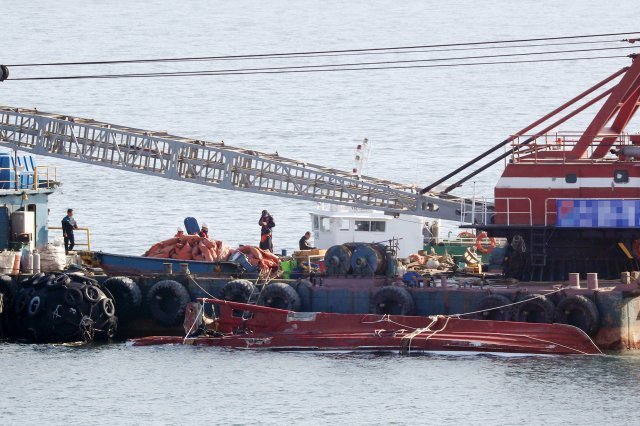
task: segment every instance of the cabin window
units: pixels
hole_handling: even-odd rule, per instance
[[[317,215],[313,215],[313,229],[315,230],[319,229],[319,216]]]
[[[326,217],[322,217],[320,221],[321,229],[323,231],[330,231],[330,225],[331,221],[330,218]]]
[[[574,173],[570,173],[565,176],[565,182],[568,183],[572,184],[577,182],[577,175]]]
[[[348,231],[350,228],[349,224],[349,220],[347,219],[342,219],[340,225],[340,230],[343,231]]]
[[[386,228],[386,221],[355,221],[355,231],[370,232],[384,232]]]
[[[370,231],[370,222],[368,221],[360,221],[356,220],[355,223],[355,231],[368,232]]]
[[[384,232],[386,227],[386,223],[383,221],[372,221],[371,224],[371,231],[374,232]]]
[[[629,182],[629,178],[628,171],[626,170],[616,170],[614,174],[614,182],[619,183],[627,183]]]

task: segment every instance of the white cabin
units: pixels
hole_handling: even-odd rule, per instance
[[[398,257],[406,257],[423,249],[424,239],[425,219],[421,217],[408,216],[393,217],[378,211],[353,209],[345,207],[332,205],[320,205],[318,209],[312,212],[311,216],[314,244],[317,248],[324,249],[349,242],[378,243],[388,244],[391,239],[398,239]]]

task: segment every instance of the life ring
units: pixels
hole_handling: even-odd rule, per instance
[[[386,286],[379,289],[374,295],[372,299],[372,312],[378,314],[407,315],[412,315],[415,311],[415,304],[411,294],[406,288],[397,286]]]
[[[637,239],[633,241],[632,248],[632,253],[635,258],[640,259],[640,239]]]
[[[599,327],[600,319],[600,315],[596,304],[590,299],[583,295],[576,295],[564,298],[558,303],[556,311],[556,321],[560,323],[572,325],[579,328],[584,331],[587,335],[592,336],[596,333]]]
[[[245,303],[249,301],[251,295],[256,291],[255,287],[251,281],[247,280],[238,279],[227,282],[223,287],[220,294],[221,299],[234,302]]]
[[[476,245],[477,250],[483,254],[487,254],[491,253],[496,246],[496,241],[494,237],[488,237],[487,231],[483,231],[477,236],[476,241]],[[489,239],[489,243],[487,246],[483,245],[483,241],[486,237]]]
[[[110,296],[114,301],[117,311],[119,321],[123,323],[133,318],[137,313],[142,301],[142,295],[139,286],[130,277],[116,276],[107,279],[101,284],[101,288],[109,292]]]
[[[476,237],[476,235],[474,233],[466,231],[465,231],[458,233],[457,238],[461,239],[466,238],[472,239],[471,238],[475,239]]]
[[[479,312],[475,315],[475,319],[499,321],[511,321],[515,313],[515,310],[511,300],[505,296],[500,294],[492,294],[484,297],[480,300],[476,308]]]
[[[187,304],[191,301],[189,293],[185,287],[177,281],[171,280],[163,280],[154,284],[147,295],[147,300],[150,312],[153,318],[159,323],[165,326],[169,327],[177,325],[183,321]]]
[[[517,304],[516,321],[518,322],[541,323],[553,323],[555,316],[555,304],[545,296],[540,294],[526,294],[520,300],[524,302]]]
[[[276,282],[265,285],[267,286],[261,291],[258,301],[258,305],[266,306],[293,311],[299,311],[301,307],[301,300],[297,292],[290,285],[283,283]]]

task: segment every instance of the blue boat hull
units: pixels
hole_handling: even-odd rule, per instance
[[[181,271],[181,264],[187,264],[191,273],[206,276],[216,276],[229,275],[250,277],[257,276],[257,272],[248,270],[239,263],[226,261],[221,262],[191,261],[182,260],[113,254],[101,252],[93,252],[92,255],[95,265],[101,268],[109,275],[138,275],[161,274],[165,272],[165,268],[164,264],[171,264],[174,273]]]

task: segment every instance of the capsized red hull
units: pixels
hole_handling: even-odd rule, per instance
[[[185,338],[168,336],[154,336],[131,340],[134,346],[143,346],[163,344],[181,344],[225,347],[241,349],[292,350],[396,351],[414,353],[442,351],[496,352],[534,354],[600,354],[600,351],[587,335],[578,328],[560,324],[541,324],[462,319],[442,316],[430,317],[319,313],[297,313],[273,308],[207,299],[203,299],[203,303],[211,303],[219,308],[219,315],[212,324],[215,328],[215,335],[193,335],[192,331],[198,329],[203,330],[202,304],[193,304],[188,307],[184,328],[192,335]],[[242,312],[247,319],[243,323]]]

